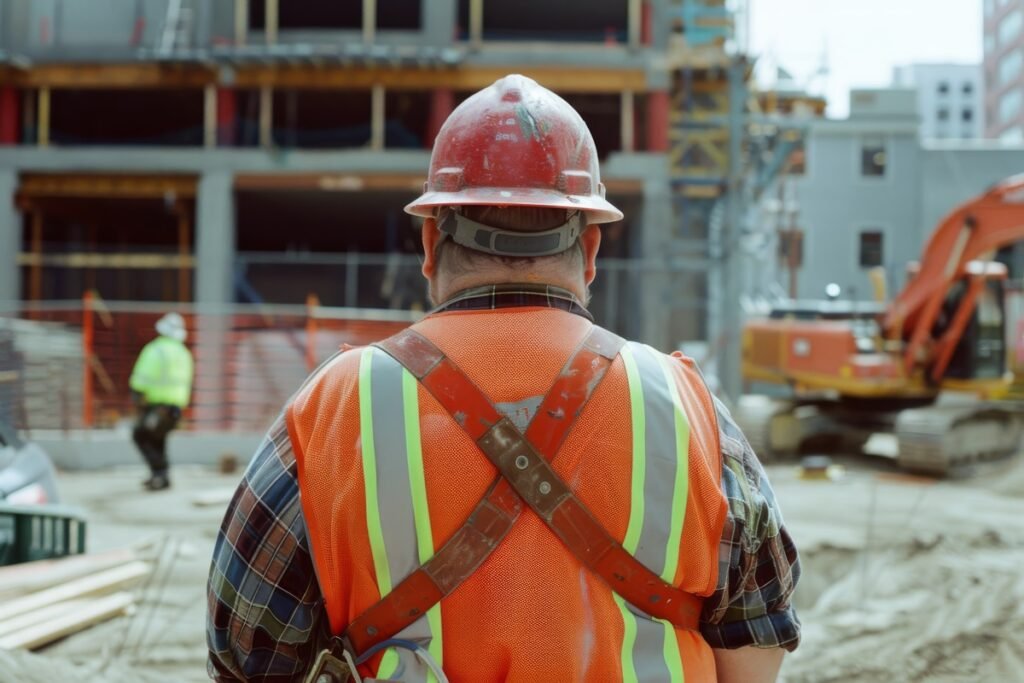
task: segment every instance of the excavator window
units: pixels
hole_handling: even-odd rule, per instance
[[[999,280],[988,280],[980,296],[975,310],[958,344],[946,373],[947,377],[958,379],[997,379],[1003,375],[1006,366],[1005,321],[1003,310],[1003,282]],[[941,335],[952,319],[966,291],[966,283],[960,282],[951,289],[938,321],[936,332]]]

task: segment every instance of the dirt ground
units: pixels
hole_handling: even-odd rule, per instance
[[[940,482],[906,477],[853,460],[843,480],[826,482],[802,481],[789,464],[769,468],[790,529],[800,549],[805,569],[797,600],[804,631],[803,645],[785,661],[783,683],[935,682],[1024,681],[1024,461],[1019,460],[963,482]],[[137,612],[62,641],[36,655],[0,652],[0,681],[34,682],[50,680],[180,682],[205,681],[204,586],[213,543],[224,506],[197,508],[189,501],[198,492],[233,486],[239,475],[225,476],[197,467],[178,467],[172,491],[146,495],[139,489],[142,468],[126,468],[98,473],[64,473],[60,479],[65,500],[90,511],[89,544],[91,551],[142,544],[148,557],[159,558],[155,574],[140,590],[141,600]]]

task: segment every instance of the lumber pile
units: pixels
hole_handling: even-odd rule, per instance
[[[151,573],[151,564],[139,560],[128,549],[0,567],[0,649],[35,649],[130,611],[137,597],[129,589]]]

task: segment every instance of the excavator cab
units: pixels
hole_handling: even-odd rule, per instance
[[[1001,380],[1007,370],[1005,317],[1004,312],[1004,279],[996,277],[986,279],[978,296],[974,310],[964,327],[945,373],[946,378],[957,380]],[[965,280],[961,280],[950,291],[936,325],[936,338],[942,338],[955,318],[956,311],[963,305],[969,286]]]

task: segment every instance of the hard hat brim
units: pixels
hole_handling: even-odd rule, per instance
[[[623,219],[623,213],[604,198],[594,195],[568,195],[550,190],[534,189],[467,188],[456,192],[428,191],[405,207],[405,212],[419,217],[434,217],[436,208],[447,206],[524,206],[561,209],[587,212],[587,224],[600,224],[614,222]]]

